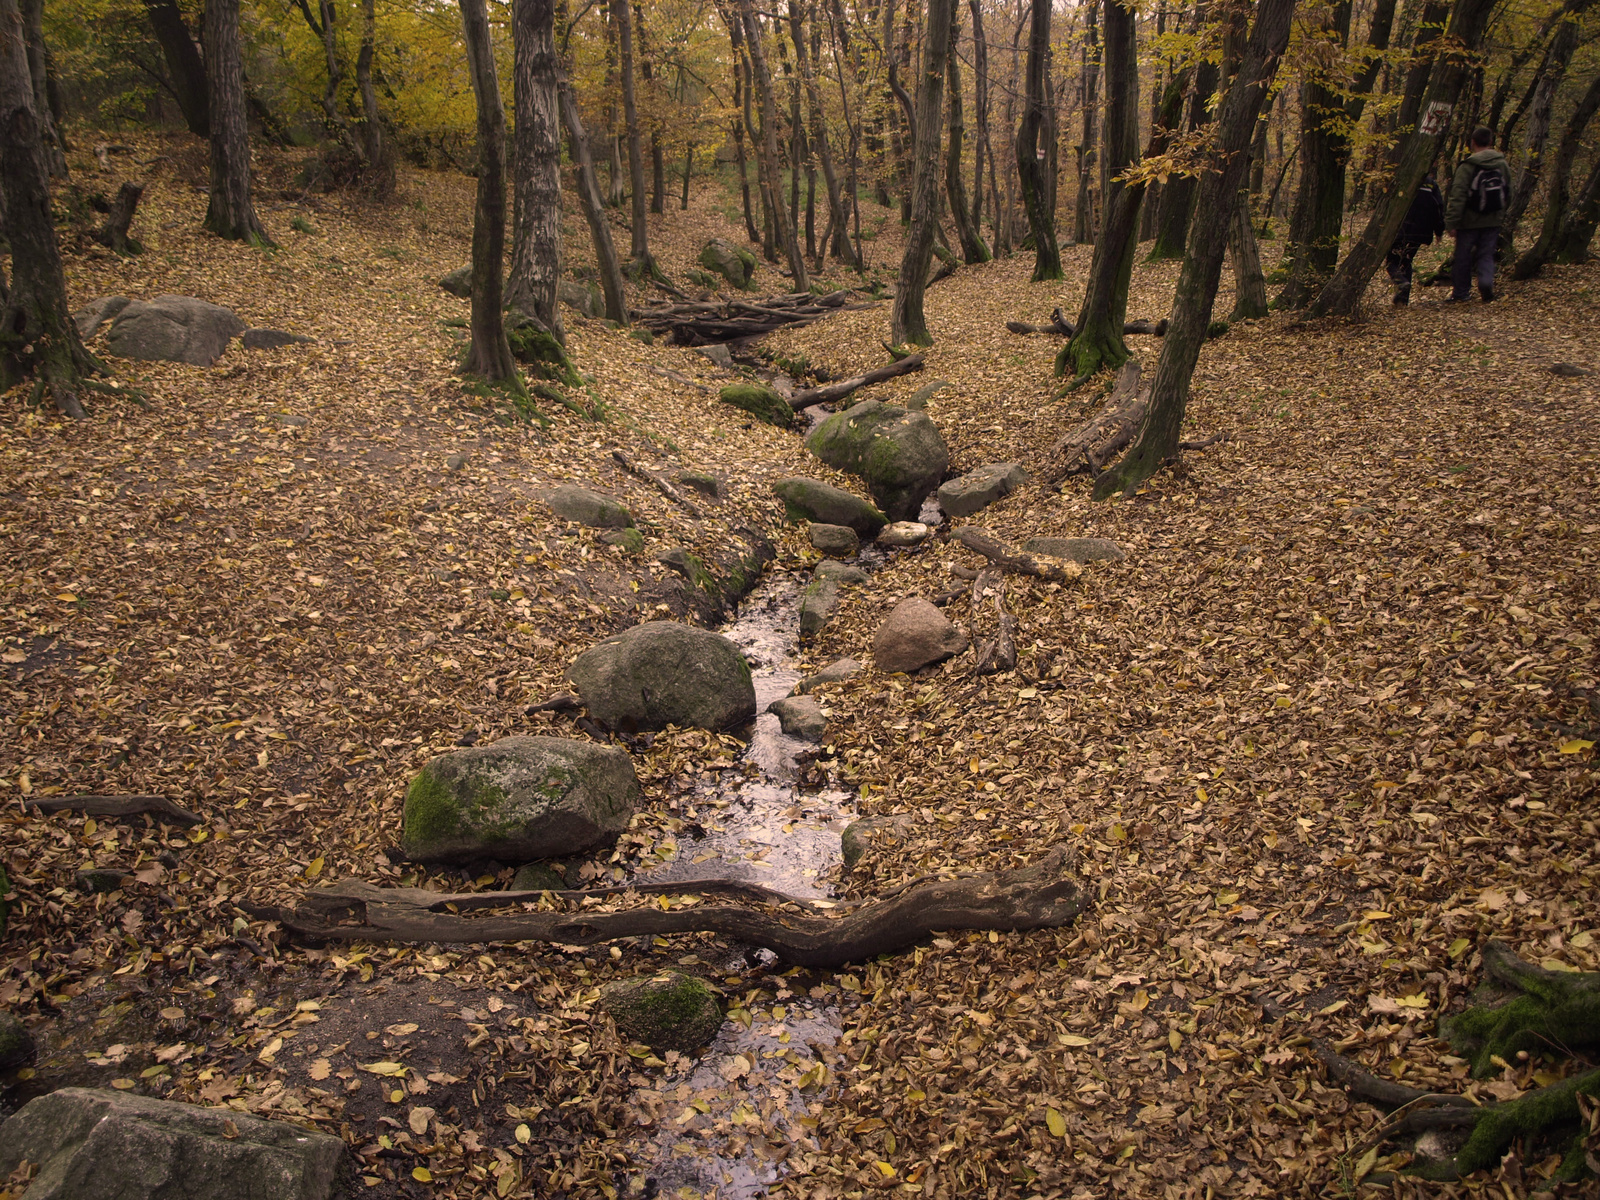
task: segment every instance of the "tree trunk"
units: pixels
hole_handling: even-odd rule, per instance
[[[1589,258],[1588,248],[1600,221],[1600,160],[1596,160],[1587,178],[1563,224],[1550,260],[1557,263],[1582,263]]]
[[[1542,179],[1544,152],[1551,124],[1552,110],[1556,92],[1565,77],[1567,66],[1577,46],[1578,26],[1577,21],[1565,21],[1556,31],[1539,74],[1529,112],[1523,171],[1505,211],[1500,237],[1501,248],[1508,252],[1513,245],[1519,224]]]
[[[205,65],[175,0],[143,0],[151,26],[168,67],[169,84],[189,131],[200,137],[209,137],[209,104]]]
[[[1346,116],[1337,70],[1341,70],[1349,34],[1351,3],[1345,0],[1326,11],[1325,23],[1315,36],[1327,46],[1326,65],[1312,71],[1301,88],[1300,184],[1293,209],[1283,263],[1289,277],[1275,304],[1278,308],[1300,308],[1310,301],[1337,265],[1344,201],[1344,151],[1349,143],[1339,129]]]
[[[958,55],[952,52],[947,55],[948,69],[948,114],[949,138],[945,167],[945,185],[951,216],[955,224],[964,262],[970,264],[989,261],[991,256],[983,241],[968,204],[961,168],[962,143],[964,135],[964,121]],[[953,15],[950,39],[953,46],[958,40],[956,21]]]
[[[1228,252],[1233,264],[1235,284],[1235,304],[1228,318],[1229,322],[1265,317],[1268,311],[1265,281],[1260,261],[1259,250],[1251,218],[1250,191],[1247,186],[1238,198],[1228,234]]]
[[[628,0],[611,0],[611,10],[618,37],[619,53],[619,75],[623,105],[631,199],[631,240],[630,257],[643,274],[650,274],[651,260],[648,243],[647,200],[645,185],[643,152],[635,88],[636,69],[634,58],[632,15]]]
[[[120,255],[143,253],[143,246],[129,235],[129,230],[144,189],[143,185],[126,180],[121,185],[103,227],[94,235],[96,241]]]
[[[1157,235],[1148,259],[1152,262],[1186,256],[1187,233],[1195,203],[1198,182],[1191,176],[1175,176],[1161,188]],[[1218,81],[1218,67],[1203,60],[1186,74],[1193,82],[1193,89],[1188,98],[1187,129],[1192,134],[1210,121],[1209,103]],[[1195,26],[1197,30],[1204,24],[1209,5],[1202,3],[1195,10]]]
[[[1063,376],[1069,363],[1073,370],[1075,387],[1104,368],[1119,368],[1130,356],[1122,334],[1134,257],[1137,248],[1138,216],[1144,188],[1142,183],[1127,184],[1115,178],[1138,159],[1139,88],[1135,13],[1117,0],[1104,0],[1104,59],[1106,103],[1104,136],[1105,178],[1103,221],[1095,245],[1089,278],[1074,335],[1058,355],[1056,373]]]
[[[207,0],[205,20],[208,72],[210,147],[210,198],[203,228],[225,239],[245,241],[258,246],[273,246],[258,219],[251,200],[250,153],[240,49],[238,0]]]
[[[745,143],[745,130],[750,104],[746,57],[743,51],[743,36],[742,21],[737,13],[731,14],[719,5],[718,10],[729,35],[734,60],[733,81],[733,114],[731,120],[734,139],[736,168],[738,173],[747,239],[752,243],[759,243],[761,238],[754,221],[749,184]]]
[[[1098,106],[1098,89],[1101,64],[1097,18],[1099,9],[1091,4],[1087,16],[1087,36],[1082,52],[1082,71],[1080,81],[1080,105],[1082,110],[1083,138],[1077,152],[1079,183],[1075,207],[1074,240],[1079,243],[1090,243],[1095,239],[1095,197],[1104,197],[1106,192],[1096,190],[1095,181],[1098,163],[1096,121]]]
[[[1150,411],[1135,444],[1117,466],[1101,475],[1093,491],[1098,500],[1117,493],[1129,494],[1177,453],[1192,375],[1208,330],[1233,211],[1248,181],[1249,147],[1259,112],[1287,42],[1295,0],[1261,0],[1239,70],[1224,96],[1213,137],[1213,169],[1201,176],[1188,246],[1151,392]]]
[[[1156,83],[1152,89],[1150,121],[1152,138],[1156,137],[1157,129],[1162,120],[1162,108],[1167,76],[1173,65],[1169,58],[1159,58],[1153,65]],[[1144,241],[1156,237],[1159,208],[1160,184],[1153,183],[1147,186],[1144,201],[1141,207],[1139,240]],[[1155,35],[1159,39],[1165,36],[1168,11],[1165,2],[1157,5]]]
[[[913,138],[913,165],[911,187],[911,220],[892,307],[891,340],[896,344],[932,345],[924,314],[924,292],[935,239],[939,214],[939,151],[945,82],[949,67],[953,12],[956,0],[927,0],[927,25],[923,42]]]
[[[1032,3],[1031,22],[1025,81],[1024,110],[1016,138],[1016,159],[1019,185],[1034,244],[1036,259],[1032,282],[1063,279],[1063,274],[1056,237],[1053,209],[1050,205],[1043,164],[1047,149],[1040,144],[1040,136],[1045,120],[1045,74],[1050,45],[1050,23],[1052,4],[1047,0]]]
[[[797,65],[806,90],[811,112],[817,154],[821,167],[827,196],[830,218],[836,229],[847,229],[848,217],[844,206],[827,132],[822,96],[805,42],[802,11],[800,0],[790,0],[791,33],[796,49]],[[848,237],[840,240],[846,251],[844,259],[852,268],[860,266],[849,249]]]
[[[460,371],[518,391],[522,386],[504,328],[502,271],[505,231],[505,121],[485,0],[458,0],[463,20],[463,33],[477,114],[478,171],[472,245],[471,341]]]
[[[362,35],[356,70],[357,84],[362,103],[363,116],[362,139],[368,166],[366,190],[385,198],[392,192],[395,180],[395,165],[385,146],[380,109],[372,79],[376,37],[374,0],[362,0]]]
[[[69,174],[64,152],[65,147],[50,101],[46,49],[43,33],[43,0],[22,0],[21,9],[23,20],[30,82],[33,92],[35,118],[38,126],[45,165],[50,177],[64,180]]]
[[[608,319],[626,326],[629,322],[618,256],[612,238],[588,141],[583,129],[570,84],[562,81],[558,98],[563,122],[567,131],[577,179],[577,191],[592,237]]]
[[[687,211],[689,203],[690,187],[696,145],[691,141],[687,146],[683,170],[680,206],[680,211]]]
[[[989,91],[987,45],[983,27],[981,0],[969,0],[972,23],[975,115],[976,119],[974,154],[975,158],[971,200],[970,221],[973,230],[981,240],[983,199],[985,183],[985,160],[991,153],[989,133]]]
[[[762,110],[762,134],[760,147],[763,170],[763,188],[774,224],[774,240],[786,257],[792,274],[795,292],[806,291],[809,286],[807,270],[794,228],[781,197],[776,125],[777,120],[773,86],[761,41],[761,31],[751,0],[738,0],[754,79]]]
[[[343,82],[344,70],[337,47],[337,10],[332,0],[319,0],[321,23],[318,27],[323,44],[326,70],[326,80],[322,100],[322,105],[326,127],[356,160],[362,169],[366,167],[364,146],[357,139],[340,106],[339,90]]]
[[[1386,202],[1375,211],[1366,228],[1308,310],[1309,316],[1351,315],[1396,236],[1423,177],[1442,147],[1453,99],[1458,96],[1493,8],[1493,0],[1455,0],[1447,36],[1440,43],[1448,48],[1434,60],[1420,123],[1402,138],[1396,148],[1394,170]]]
[[[86,415],[78,394],[85,376],[99,370],[99,364],[85,349],[72,317],[53,223],[48,175],[43,162],[41,134],[17,0],[0,0],[0,164],[0,211],[5,213],[5,232],[10,244],[12,275],[8,289],[0,275],[0,387],[8,387],[32,373],[63,415],[79,419]]]
[[[556,298],[561,271],[560,118],[558,107],[558,68],[554,40],[554,0],[513,0],[512,19],[514,54],[513,231],[510,266],[505,298],[506,306],[532,316],[564,347],[566,339]]]
[[[1600,74],[1597,74],[1575,107],[1552,164],[1551,181],[1540,235],[1535,244],[1518,258],[1513,269],[1513,278],[1522,279],[1537,275],[1554,251],[1567,216],[1572,172],[1588,125],[1600,107]]]

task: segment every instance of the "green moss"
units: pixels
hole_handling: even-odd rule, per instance
[[[608,544],[619,547],[627,554],[636,555],[643,552],[645,545],[644,537],[637,528],[629,527],[608,532],[600,536],[600,540]]]
[[[602,995],[602,1003],[623,1035],[658,1049],[693,1050],[709,1041],[721,1026],[723,1018],[715,993],[703,980],[675,971],[666,971],[654,976],[637,978],[610,985]]]
[[[790,428],[795,417],[792,408],[777,392],[761,384],[749,383],[736,383],[723,388],[718,396],[722,402],[749,413],[765,423],[781,428]]]
[[[1551,1130],[1567,1124],[1576,1124],[1579,1118],[1577,1095],[1600,1097],[1600,1069],[1570,1078],[1517,1099],[1486,1107],[1477,1121],[1470,1136],[1456,1156],[1457,1167],[1463,1176],[1496,1163],[1514,1138]]]
[[[571,386],[579,386],[579,380],[564,349],[553,335],[530,321],[507,329],[507,337],[514,357],[528,367],[531,374]]]
[[[403,817],[404,838],[409,847],[421,847],[457,836],[461,831],[461,814],[456,800],[449,787],[425,766],[409,787],[404,804]]]
[[[865,854],[867,848],[865,842],[861,837],[856,824],[851,824],[845,828],[841,835],[841,853],[844,866],[848,869],[853,869]]]
[[[643,328],[634,328],[628,333],[631,338],[648,346],[654,346],[654,335],[651,330]]]

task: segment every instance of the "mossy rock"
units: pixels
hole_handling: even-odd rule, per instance
[[[430,760],[412,782],[405,798],[402,841],[407,856],[417,862],[445,863],[481,860],[522,861],[564,856],[599,845],[625,829],[639,802],[640,790],[631,759],[623,750],[583,741],[543,737],[510,737],[486,746],[451,752]]]
[[[30,1033],[15,1016],[8,1012],[0,1011],[0,1071],[8,1071],[24,1064],[32,1057],[34,1046]]]
[[[645,328],[635,328],[630,330],[629,337],[636,341],[648,346],[653,346],[655,341],[654,333],[650,330]]]
[[[516,873],[511,884],[510,891],[558,891],[567,890],[570,886],[567,880],[550,865],[543,862],[524,864]]]
[[[846,526],[864,538],[872,538],[890,519],[872,504],[846,491],[818,481],[801,477],[789,477],[773,485],[773,491],[784,504],[787,519],[792,522],[806,521]]]
[[[680,547],[674,547],[664,551],[657,557],[657,561],[677,571],[695,587],[707,592],[715,592],[720,590],[717,580],[706,568],[704,562],[697,556]]]
[[[790,428],[794,420],[794,410],[776,391],[762,384],[742,382],[723,387],[718,398],[724,403],[749,413],[765,423],[781,428]]]
[[[600,1002],[624,1036],[658,1050],[693,1051],[705,1045],[715,1037],[723,1022],[723,1014],[714,991],[704,980],[671,970],[648,976],[641,976],[609,984],[602,989]]]
[[[753,286],[753,277],[759,263],[754,254],[721,238],[712,238],[702,249],[697,260],[699,265],[721,276],[734,286],[743,290],[751,290]]]
[[[635,525],[632,515],[624,505],[607,495],[569,484],[558,487],[544,497],[547,504],[561,518],[594,528],[626,529]]]
[[[868,400],[825,420],[806,440],[807,449],[828,465],[858,475],[865,481],[876,503],[893,520],[915,519],[924,498],[942,483],[949,466],[949,450],[940,432],[926,414]]]
[[[669,725],[720,730],[747,722],[756,715],[755,691],[749,667],[735,642],[707,630],[669,621],[651,621],[608,637],[575,658],[568,671],[592,718],[608,728],[630,731],[659,730]]]
[[[470,298],[472,286],[472,267],[468,265],[452,271],[438,281],[438,286],[449,294],[458,298]]]
[[[619,548],[629,555],[637,555],[642,553],[645,547],[645,540],[642,533],[637,528],[629,527],[608,532],[599,536],[601,541]]]
[[[507,315],[506,335],[514,357],[528,369],[530,375],[572,386],[579,386],[579,380],[564,349],[556,338],[536,319],[514,310]]]
[[[678,472],[675,477],[676,481],[711,499],[721,499],[723,495],[722,484],[716,477],[708,473],[684,469]]]

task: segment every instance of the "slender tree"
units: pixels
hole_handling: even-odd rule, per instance
[[[948,74],[948,142],[945,164],[945,184],[950,213],[955,226],[964,262],[971,264],[989,261],[990,254],[968,203],[961,165],[962,145],[964,137],[964,119],[958,54],[952,51],[947,54]],[[951,46],[958,42],[958,17],[952,15]]]
[[[1188,247],[1151,389],[1148,416],[1135,442],[1118,465],[1102,474],[1093,489],[1096,499],[1131,492],[1177,454],[1193,371],[1208,331],[1234,207],[1248,181],[1249,147],[1257,118],[1287,41],[1295,0],[1260,0],[1238,71],[1227,90],[1211,135],[1210,167],[1199,178],[1194,220],[1190,223]]]
[[[984,30],[982,11],[982,0],[969,0],[969,8],[972,18],[975,126],[974,163],[970,222],[973,229],[981,237],[986,160],[991,156],[989,130],[989,75],[987,42]]]
[[[1038,282],[1063,278],[1054,220],[1044,168],[1047,150],[1039,138],[1045,126],[1046,74],[1050,43],[1051,0],[1033,0],[1025,81],[1024,108],[1015,143],[1018,179],[1037,258],[1031,281]]]
[[[892,340],[897,344],[929,345],[933,342],[926,325],[923,306],[927,275],[933,252],[939,214],[938,172],[940,132],[955,0],[927,0],[927,25],[923,42],[913,138],[913,158],[911,219],[892,308]]]
[[[368,166],[367,189],[385,197],[393,190],[395,175],[394,161],[386,149],[381,114],[373,81],[373,66],[376,44],[375,0],[362,0],[362,32],[356,70],[357,84],[363,111],[362,138]]]
[[[623,104],[631,201],[631,239],[630,258],[640,278],[659,274],[649,251],[648,238],[647,195],[645,187],[643,152],[635,87],[636,69],[633,42],[632,17],[629,0],[611,0],[612,19],[617,31],[619,51],[619,74]]]
[[[818,159],[821,166],[829,210],[829,219],[837,230],[848,229],[848,218],[830,145],[821,93],[807,49],[801,0],[790,0],[791,31],[796,50],[797,65],[805,86],[811,113]],[[849,240],[840,239],[847,265],[860,266],[852,255]]]
[[[1583,185],[1575,196],[1571,207],[1562,223],[1560,234],[1549,260],[1556,263],[1575,263],[1587,261],[1589,257],[1589,247],[1600,221],[1600,159],[1596,159]]]
[[[1075,208],[1074,241],[1081,243],[1093,242],[1095,235],[1095,177],[1100,157],[1097,146],[1098,91],[1101,67],[1097,6],[1091,5],[1088,10],[1086,39],[1082,51],[1082,70],[1080,80],[1080,103],[1083,126],[1082,140],[1077,150],[1079,184]],[[1108,92],[1108,105],[1112,103]]]
[[[612,237],[588,139],[584,131],[570,84],[564,80],[560,83],[559,102],[562,120],[568,134],[571,156],[574,163],[579,200],[591,232],[608,319],[625,326],[629,323],[619,259]]]
[[[176,0],[144,0],[144,6],[152,28],[167,65],[167,83],[177,103],[190,133],[202,137],[209,137],[209,104],[205,65]]]
[[[1520,222],[1543,177],[1544,153],[1551,125],[1555,95],[1565,77],[1567,68],[1578,43],[1578,21],[1573,20],[1562,23],[1555,33],[1533,87],[1521,173],[1505,211],[1500,238],[1502,250],[1508,250],[1513,245]]]
[[[210,199],[203,227],[221,237],[262,246],[274,245],[258,219],[251,199],[250,150],[240,50],[238,0],[207,0],[205,20],[208,76],[210,146]]]
[[[563,346],[566,339],[556,299],[561,267],[560,184],[560,122],[558,94],[558,65],[554,41],[554,0],[512,0],[514,55],[513,229],[509,274],[505,298],[507,307],[532,316]]]
[[[761,103],[761,125],[760,154],[762,162],[763,190],[773,223],[775,241],[786,257],[793,277],[794,290],[800,293],[809,289],[808,273],[793,224],[781,197],[777,135],[777,115],[772,82],[761,41],[761,29],[751,0],[738,0],[746,37],[746,43],[755,84]]]
[[[730,120],[734,140],[736,169],[738,174],[747,239],[752,243],[760,243],[761,236],[755,225],[752,208],[745,143],[745,135],[750,103],[747,59],[743,49],[743,26],[741,17],[719,3],[718,12],[728,33],[734,61],[733,80],[733,111]]]
[[[1198,181],[1190,174],[1173,175],[1161,188],[1155,241],[1147,259],[1154,261],[1185,257],[1187,233]],[[1187,88],[1184,124],[1192,137],[1210,120],[1209,105],[1217,84],[1218,71],[1208,54],[1202,52],[1199,58],[1186,66],[1183,75]],[[1189,26],[1192,37],[1202,41],[1208,37],[1212,0],[1199,0],[1191,14]]]
[[[1540,234],[1534,245],[1517,258],[1513,271],[1513,278],[1522,279],[1537,275],[1554,253],[1561,238],[1563,226],[1570,214],[1571,175],[1588,127],[1600,105],[1600,73],[1597,73],[1575,106],[1551,164],[1550,184]]]

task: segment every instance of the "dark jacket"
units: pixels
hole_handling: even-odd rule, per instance
[[[1459,165],[1453,177],[1444,218],[1446,230],[1496,228],[1503,223],[1504,209],[1486,213],[1475,212],[1468,202],[1468,191],[1479,167],[1491,167],[1499,170],[1506,184],[1506,196],[1509,204],[1512,179],[1507,160],[1499,150],[1491,147],[1476,151]]]
[[[1443,200],[1437,185],[1427,180],[1419,188],[1405,217],[1396,240],[1398,244],[1421,246],[1431,244],[1445,229]]]

